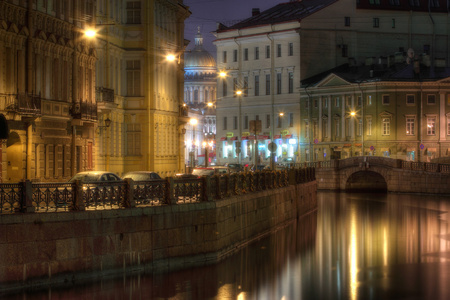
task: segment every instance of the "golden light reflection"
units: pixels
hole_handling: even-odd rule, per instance
[[[356,228],[356,211],[355,207],[352,207],[351,212],[351,221],[350,244],[349,254],[350,268],[350,289],[351,299],[357,299],[357,251]]]
[[[383,265],[386,266],[387,266],[388,261],[388,247],[387,234],[387,230],[385,226],[383,229]]]

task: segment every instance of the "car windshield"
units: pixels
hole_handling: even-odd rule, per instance
[[[79,180],[83,183],[100,181],[100,178],[101,174],[97,174],[90,173],[86,174],[77,174],[70,179],[69,182],[73,182],[77,180]]]
[[[204,176],[213,175],[214,173],[214,169],[194,169],[192,174],[195,175],[200,176]]]

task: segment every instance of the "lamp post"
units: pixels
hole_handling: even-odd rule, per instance
[[[195,167],[195,163],[196,139],[196,126],[198,122],[199,121],[195,118],[191,118],[189,122],[191,125],[193,129],[193,154],[191,160],[191,167]]]
[[[242,95],[242,90],[238,90],[237,89],[236,94],[238,97],[239,105],[239,109],[238,114],[239,118],[238,122],[239,126],[239,138],[238,142],[239,146],[236,151],[238,152],[238,160],[239,164],[241,164],[242,158],[242,148],[241,150],[242,144],[242,117],[241,113]]]

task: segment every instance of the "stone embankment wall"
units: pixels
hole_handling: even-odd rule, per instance
[[[13,214],[0,216],[0,292],[26,287],[69,283],[132,271],[163,271],[216,262],[235,251],[252,240],[317,208],[316,182],[306,183],[209,202],[187,204],[146,207],[118,210],[64,212],[58,213]]]

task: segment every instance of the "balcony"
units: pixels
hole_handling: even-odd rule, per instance
[[[0,95],[0,99],[4,99],[3,103],[5,103],[4,110],[9,112],[23,116],[41,116],[41,97],[38,95],[34,95],[23,93],[17,94],[6,94]]]
[[[72,104],[70,111],[71,114],[74,119],[78,119],[92,121],[96,121],[97,119],[97,104],[95,103],[81,102],[77,102]]]
[[[101,102],[105,102],[114,103],[114,90],[112,89],[101,87],[96,87],[95,89],[96,97],[95,95],[96,101],[97,103]]]

